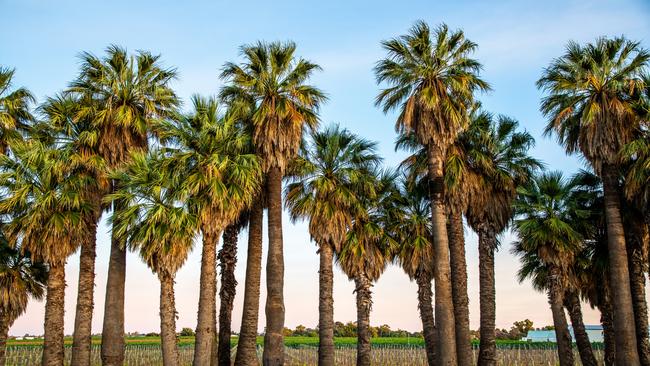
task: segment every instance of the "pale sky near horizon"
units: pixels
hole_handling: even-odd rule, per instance
[[[583,165],[577,157],[567,157],[553,139],[541,136],[545,121],[539,112],[540,91],[534,86],[543,68],[562,53],[568,41],[588,42],[599,36],[624,35],[650,49],[650,2],[642,0],[606,1],[464,1],[447,2],[343,1],[278,1],[274,2],[240,1],[74,1],[0,0],[0,66],[16,68],[14,85],[27,87],[41,100],[63,89],[77,74],[81,50],[101,55],[107,44],[118,44],[133,50],[142,49],[162,54],[164,65],[177,67],[180,76],[173,86],[186,102],[191,94],[215,95],[222,84],[217,75],[225,61],[239,61],[238,46],[260,40],[295,40],[298,54],[324,67],[311,81],[326,92],[330,99],[320,112],[323,125],[335,122],[378,143],[386,165],[395,166],[404,155],[393,151],[395,114],[385,115],[372,104],[378,89],[371,69],[384,54],[379,41],[406,33],[415,20],[421,19],[433,26],[445,21],[451,28],[461,28],[480,46],[475,56],[484,66],[483,77],[492,84],[493,92],[479,97],[488,111],[512,116],[538,140],[532,153],[552,168],[572,175]],[[314,328],[318,321],[318,258],[304,223],[292,224],[285,215],[284,225],[286,325],[292,328],[299,324]],[[529,318],[538,327],[553,323],[545,295],[534,291],[528,282],[517,283],[518,260],[510,254],[512,236],[505,235],[496,258],[497,327],[509,329],[514,321]],[[391,266],[373,288],[372,325],[388,324],[394,329],[421,330],[417,307],[416,287],[398,267]],[[126,293],[126,331],[159,331],[159,286],[156,278],[134,253],[128,255]],[[176,277],[177,328],[196,326],[200,254],[198,245]],[[105,217],[99,228],[93,332],[101,332],[110,241]],[[471,328],[478,328],[478,259],[476,235],[466,228]],[[337,267],[335,278],[335,320],[347,322],[357,318],[352,284]],[[43,303],[32,301],[25,315],[19,318],[9,332],[14,335],[43,333]],[[72,333],[78,273],[78,254],[72,256],[67,266],[65,333]],[[246,233],[241,235],[236,275],[239,282],[233,316],[233,330],[240,330],[246,247]],[[599,314],[584,305],[585,324],[598,324]],[[265,276],[263,271],[259,331],[264,327]]]

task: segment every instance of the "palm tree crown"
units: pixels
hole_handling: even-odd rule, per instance
[[[589,219],[590,211],[581,208],[577,199],[579,195],[573,192],[574,182],[567,182],[560,172],[548,172],[535,177],[525,186],[519,188],[517,200],[515,206],[516,218],[514,222],[514,229],[519,237],[512,252],[523,256],[530,255],[538,258],[543,264],[555,266],[567,271],[570,265],[575,262],[575,257],[582,249],[585,238],[580,229],[586,226],[581,220]],[[526,272],[520,272],[520,278],[526,277]]]
[[[170,158],[163,160],[162,168],[168,170],[181,179],[179,188],[189,199],[190,208],[196,211],[202,225],[224,229],[226,225],[238,218],[242,210],[249,206],[256,193],[260,188],[262,176],[258,157],[249,152],[250,138],[241,127],[232,113],[221,115],[217,101],[213,98],[204,98],[195,95],[192,99],[194,110],[191,114],[161,121],[154,128],[162,142],[166,144],[162,151]]]
[[[383,105],[385,112],[400,107],[400,114],[397,120],[396,129],[401,132],[414,131],[420,143],[426,145],[433,143],[445,146],[453,142],[457,135],[467,124],[467,110],[473,99],[473,93],[477,90],[489,91],[489,85],[478,76],[481,66],[479,62],[468,56],[477,49],[477,45],[466,38],[462,31],[451,31],[444,23],[432,31],[426,23],[419,21],[413,27],[408,34],[381,43],[388,52],[388,57],[378,62],[375,71],[379,83],[385,82],[389,84],[388,88],[382,90],[376,99],[376,105]]]
[[[36,102],[33,96],[26,88],[19,88],[15,90],[11,90],[13,76],[15,71],[12,69],[0,67],[0,152],[5,153],[8,145],[10,141],[21,137],[21,133],[29,128],[29,122],[34,120],[29,108],[30,104]]]
[[[115,213],[111,220],[115,223],[116,235],[124,237],[132,250],[137,250],[145,263],[156,273],[165,272],[172,275],[182,266],[193,246],[193,239],[198,231],[197,218],[189,212],[187,207],[178,195],[178,180],[174,181],[160,165],[164,157],[158,153],[140,154],[133,154],[132,161],[126,167],[113,175],[114,179],[119,180],[121,188],[116,192],[107,196],[107,200],[122,200],[127,208]]]
[[[426,191],[422,185],[408,180],[402,180],[400,187],[400,194],[396,196],[391,211],[392,218],[389,224],[388,229],[398,246],[396,253],[396,259],[411,280],[423,275],[430,279],[433,278],[433,257],[432,232],[430,216],[430,205],[428,201]]]
[[[62,264],[77,248],[80,240],[86,232],[81,218],[93,209],[89,202],[85,200],[81,192],[84,180],[69,174],[68,164],[62,151],[51,149],[36,141],[29,141],[24,143],[15,144],[12,148],[14,153],[12,157],[0,156],[0,183],[7,191],[0,201],[0,212],[11,218],[4,228],[8,240],[19,243],[22,249],[30,252],[33,256],[51,264]]]
[[[312,132],[310,144],[304,148],[300,157],[291,168],[289,178],[293,182],[286,187],[286,203],[294,220],[300,218],[308,218],[310,234],[318,244],[330,244],[337,252],[341,249],[347,230],[351,225],[352,217],[360,210],[365,210],[358,195],[374,189],[368,182],[368,177],[382,159],[375,153],[376,144],[363,139],[338,126],[334,125],[321,132]]]
[[[388,210],[396,193],[395,181],[397,177],[395,172],[389,171],[375,172],[374,191],[371,195],[360,196],[366,210],[353,217],[352,225],[347,232],[345,242],[340,252],[337,256],[337,261],[342,269],[351,280],[357,276],[362,275],[372,282],[378,279],[392,259],[396,246],[395,240],[390,234],[388,227],[391,218]]]
[[[517,187],[523,185],[531,178],[534,171],[542,166],[540,162],[528,154],[528,150],[534,145],[534,138],[526,131],[518,131],[518,121],[505,116],[499,116],[495,119],[490,113],[480,112],[474,116],[471,126],[461,138],[468,144],[465,148],[471,169],[476,173],[474,178],[478,180],[474,188],[471,192],[471,203],[467,210],[468,223],[475,228],[479,225],[487,223],[500,233],[509,223],[512,216],[512,203],[516,196]]]
[[[30,297],[37,300],[42,300],[45,293],[45,284],[47,281],[47,268],[45,264],[32,259],[31,253],[24,251],[19,247],[12,247],[3,235],[0,239],[0,318],[8,319],[10,324],[26,310],[27,304]]]
[[[179,104],[178,98],[168,84],[176,77],[176,70],[162,67],[160,63],[160,56],[144,51],[139,51],[133,56],[129,56],[126,49],[113,45],[107,48],[105,57],[101,58],[89,53],[82,53],[81,58],[82,64],[80,74],[67,91],[77,96],[81,106],[77,113],[76,120],[89,121],[94,129],[99,130],[99,135],[96,141],[99,153],[105,158],[109,166],[115,166],[127,160],[130,151],[134,149],[147,149],[149,129],[153,120],[170,116]]]
[[[645,87],[641,73],[647,66],[650,59],[650,53],[641,47],[639,43],[630,41],[622,37],[612,39],[599,38],[596,42],[582,46],[574,42],[569,43],[563,56],[555,60],[544,72],[536,84],[550,94],[542,100],[541,110],[550,119],[545,131],[546,135],[555,132],[559,141],[569,153],[581,151],[598,173],[601,164],[614,164],[618,162],[620,149],[633,138],[639,127],[639,123],[635,113],[632,96]]]
[[[282,43],[277,42],[271,43],[258,42],[254,45],[243,46],[241,50],[245,60],[242,64],[226,63],[220,76],[228,82],[219,95],[224,99],[230,101],[243,101],[245,105],[254,105],[251,120],[253,127],[253,139],[257,152],[261,156],[265,170],[271,167],[277,167],[284,171],[290,159],[297,154],[305,125],[314,130],[318,123],[317,112],[320,104],[327,99],[322,91],[306,83],[315,71],[320,70],[320,66],[295,56],[296,45],[292,42]]]

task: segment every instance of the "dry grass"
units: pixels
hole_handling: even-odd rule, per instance
[[[426,366],[426,359],[425,350],[421,347],[395,346],[373,347],[372,356],[373,365],[383,365]],[[548,366],[559,364],[556,349],[513,349],[498,349],[499,360],[498,365],[509,366],[513,365]],[[162,357],[159,346],[151,345],[127,345],[125,365],[132,366],[143,366],[162,365]],[[31,346],[29,347],[9,347],[7,354],[7,365],[40,365],[41,347]],[[306,346],[306,347],[286,348],[286,365],[291,366],[317,365],[317,348]],[[335,359],[336,365],[345,366],[354,366],[356,361],[356,349],[349,347],[336,348]],[[193,346],[182,346],[180,350],[181,365],[192,365]],[[101,365],[99,346],[93,346],[91,365]],[[602,350],[595,350],[598,361],[602,363],[603,357]],[[66,347],[66,365],[69,365],[71,348]],[[261,347],[258,351],[258,356],[261,360]],[[576,361],[579,365],[579,358],[576,350]],[[477,356],[477,350],[474,350],[474,360]]]

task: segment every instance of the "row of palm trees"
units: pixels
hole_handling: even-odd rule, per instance
[[[622,38],[600,39],[584,46],[570,43],[566,52],[546,69],[537,86],[547,91],[541,109],[549,119],[547,134],[555,134],[568,153],[580,152],[595,174],[583,173],[567,182],[559,173],[543,173],[543,164],[528,153],[535,140],[511,118],[483,111],[475,95],[491,88],[480,76],[481,64],[471,56],[478,46],[458,31],[417,22],[407,34],[381,43],[387,54],[374,68],[381,90],[375,102],[386,112],[397,110],[397,148],[410,154],[396,170],[382,168],[375,144],[335,125],[319,130],[318,109],[327,96],[308,81],[320,66],[296,56],[294,43],[258,43],[241,47],[242,63],[225,63],[220,76],[225,83],[216,99],[194,96],[190,113],[179,112],[181,102],[169,85],[176,76],[175,70],[161,67],[159,57],[143,51],[130,55],[124,49],[111,45],[102,58],[84,52],[78,77],[61,93],[44,101],[34,112],[29,108],[34,99],[25,89],[10,90],[12,70],[0,72],[0,115],[3,153],[0,157],[1,213],[6,255],[0,263],[0,278],[6,278],[0,312],[1,347],[9,327],[24,310],[28,295],[46,298],[44,365],[63,364],[63,320],[66,259],[80,249],[80,271],[73,341],[72,365],[89,365],[97,224],[103,212],[111,212],[112,233],[101,354],[104,365],[122,365],[124,358],[124,290],[127,249],[134,250],[159,278],[162,350],[165,365],[179,364],[175,332],[174,277],[199,237],[202,254],[194,365],[231,365],[229,346],[238,232],[249,227],[243,312],[235,365],[257,364],[256,342],[262,266],[262,228],[265,208],[268,220],[267,290],[263,361],[267,366],[284,364],[284,329],[282,210],[286,206],[293,220],[306,220],[319,254],[319,365],[334,365],[333,318],[333,262],[355,283],[358,335],[357,365],[370,365],[369,317],[372,304],[372,286],[391,262],[397,262],[418,286],[418,301],[429,364],[466,365],[472,364],[463,219],[478,234],[480,286],[480,365],[496,365],[494,254],[501,234],[511,226],[518,236],[513,251],[522,257],[521,280],[531,277],[536,288],[548,292],[563,366],[574,363],[564,309],[570,314],[583,364],[596,363],[585,332],[581,332],[580,298],[600,309],[605,330],[607,363],[625,365],[650,364],[644,282],[647,265],[650,146],[648,142],[649,80],[646,71],[650,56],[640,45]],[[221,269],[220,309],[217,323],[217,261]]]

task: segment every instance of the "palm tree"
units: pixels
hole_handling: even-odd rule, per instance
[[[261,280],[263,241],[263,211],[266,206],[265,189],[260,189],[249,208],[240,217],[240,221],[234,224],[248,225],[248,240],[246,262],[246,273],[244,291],[243,308],[235,362],[236,365],[249,365],[258,363],[257,346],[259,309]],[[238,120],[238,124],[252,137],[253,127],[251,120],[255,105],[250,101],[240,101],[231,101],[228,105],[229,109]],[[254,146],[251,138],[246,151],[254,153]],[[259,186],[266,187],[264,180]],[[223,327],[222,321],[219,327]]]
[[[262,258],[263,215],[264,201],[258,192],[258,198],[257,196],[250,208],[248,227],[247,261],[246,265],[245,286],[241,326],[237,347],[237,352],[235,361],[235,365],[242,366],[258,364],[257,351],[257,344],[260,289]]]
[[[125,208],[114,213],[111,219],[117,236],[125,239],[130,249],[138,252],[143,260],[158,277],[161,286],[160,300],[161,341],[164,366],[179,366],[179,358],[176,334],[176,312],[174,290],[174,277],[186,260],[193,246],[193,241],[198,231],[198,218],[190,212],[178,192],[178,182],[180,177],[169,176],[169,172],[162,168],[161,162],[163,158],[159,153],[146,154],[139,153],[133,155],[130,164],[111,176],[119,183],[120,189],[107,197],[107,201],[119,200],[125,203]]]
[[[310,143],[306,146],[290,171],[289,178],[291,182],[286,189],[286,204],[293,220],[308,219],[311,238],[317,243],[320,258],[319,277],[319,365],[334,365],[333,255],[341,251],[345,238],[347,229],[351,226],[353,217],[365,209],[357,194],[374,188],[368,185],[369,176],[381,160],[376,153],[376,144],[363,139],[336,125],[321,131],[312,133]]]
[[[572,178],[574,185],[573,189],[581,208],[590,212],[590,217],[584,221],[590,225],[581,229],[585,238],[583,249],[577,256],[572,271],[573,281],[582,299],[589,303],[592,308],[597,308],[601,313],[601,323],[603,327],[604,339],[604,360],[606,365],[615,365],[615,341],[610,277],[607,275],[609,266],[604,207],[604,200],[601,180],[590,171],[582,170]]]
[[[580,357],[583,366],[598,366],[588,334],[584,323],[579,294],[577,289],[568,289],[564,295],[564,306],[569,314],[573,330],[573,333]]]
[[[640,126],[631,96],[639,89],[643,88],[643,80],[640,75],[648,65],[650,54],[637,43],[620,37],[611,39],[601,38],[584,46],[573,42],[568,44],[565,54],[551,63],[536,84],[549,94],[541,102],[541,110],[550,119],[546,129],[547,134],[556,133],[558,140],[565,148],[568,153],[581,152],[602,180],[605,199],[611,282],[617,285],[612,287],[616,336],[616,362],[621,365],[639,364],[631,295],[625,238],[620,209],[619,190],[620,150],[631,141]]]
[[[388,53],[388,57],[376,63],[375,72],[379,83],[386,82],[389,86],[381,91],[376,100],[376,105],[383,105],[384,113],[400,107],[396,128],[401,133],[414,133],[420,143],[427,147],[430,194],[434,242],[435,294],[437,331],[440,342],[439,363],[444,365],[457,363],[450,270],[448,238],[446,230],[446,213],[444,197],[444,163],[448,149],[467,123],[467,111],[472,102],[474,90],[489,90],[489,85],[478,77],[481,64],[469,56],[478,46],[466,39],[462,31],[450,31],[444,23],[432,32],[426,23],[418,21],[408,34],[382,43]]]
[[[19,88],[15,90],[10,90],[12,86],[12,81],[15,70],[3,67],[0,67],[0,153],[5,154],[11,141],[22,138],[20,133],[29,129],[29,122],[34,120],[29,108],[30,104],[36,102],[33,96],[26,88]]]
[[[468,224],[478,233],[479,239],[480,316],[480,340],[479,365],[492,365],[496,363],[495,322],[496,307],[494,273],[494,254],[498,244],[497,236],[507,228],[512,216],[512,204],[516,197],[516,189],[527,182],[535,169],[541,167],[541,163],[528,155],[529,148],[533,146],[534,140],[528,132],[517,130],[518,122],[505,116],[498,116],[495,121],[491,114],[484,112],[478,112],[473,115],[472,123],[462,138],[467,143],[468,158],[475,175],[475,188],[470,191],[469,203],[466,213]]]
[[[25,312],[29,299],[42,300],[45,293],[45,288],[47,281],[47,266],[43,263],[32,259],[31,253],[22,250],[19,246],[11,245],[3,235],[0,238],[0,365],[4,366],[6,357],[6,344],[9,329],[17,318]]]
[[[49,268],[44,324],[45,334],[42,365],[63,365],[64,344],[63,340],[65,280],[65,265],[67,258],[77,250],[78,244],[87,234],[83,219],[92,209],[81,193],[84,180],[71,175],[67,167],[67,157],[59,150],[51,149],[37,141],[28,141],[23,143],[17,143],[12,146],[13,157],[3,155],[0,159],[0,184],[6,192],[0,200],[0,212],[11,219],[3,229],[9,242],[20,243],[21,250],[30,252],[33,258],[37,258],[47,264]]]
[[[477,182],[477,174],[470,167],[471,163],[465,149],[467,144],[462,134],[449,149],[445,165],[445,196],[448,217],[447,228],[449,241],[452,287],[452,298],[454,307],[457,359],[459,365],[470,365],[474,363],[471,346],[471,338],[469,326],[469,300],[467,290],[467,268],[465,254],[465,244],[463,220],[463,215],[466,211],[470,195],[469,193]],[[426,148],[419,144],[414,135],[401,135],[396,142],[396,149],[407,151],[411,153],[399,166],[409,172],[409,179],[413,184],[418,180],[425,181],[427,174],[427,153]]]
[[[263,358],[265,364],[280,365],[284,363],[284,348],[282,331],[284,327],[284,264],[282,230],[282,178],[287,166],[297,154],[303,134],[304,126],[313,129],[318,125],[317,111],[320,105],[326,98],[320,90],[306,83],[313,73],[321,68],[317,65],[295,56],[296,45],[292,42],[282,43],[267,43],[259,42],[254,45],[243,46],[241,51],[245,61],[240,65],[228,63],[224,66],[221,76],[228,84],[221,90],[221,98],[231,102],[237,101],[250,103],[254,105],[251,117],[253,143],[267,177],[268,220],[269,250],[267,260],[267,280],[266,327]]]
[[[243,212],[236,221],[227,226],[222,235],[223,241],[222,249],[218,252],[217,257],[221,271],[221,288],[219,292],[220,302],[218,340],[218,366],[231,366],[231,326],[233,305],[236,292],[237,283],[234,272],[237,260],[237,246],[239,233],[247,224],[247,219],[248,212]]]
[[[559,356],[561,365],[573,365],[574,361],[570,335],[564,311],[564,294],[570,279],[569,273],[578,253],[582,250],[584,238],[579,230],[584,224],[575,222],[589,218],[590,213],[580,208],[572,192],[572,183],[565,180],[560,172],[547,172],[537,176],[524,187],[520,187],[515,205],[516,218],[514,222],[514,230],[520,239],[514,244],[513,253],[521,256],[522,266],[519,275],[520,282],[530,277],[534,279],[533,284],[536,289],[547,291],[554,321]]]
[[[647,305],[645,298],[645,272],[647,272],[647,251],[648,229],[650,225],[650,142],[650,134],[647,130],[650,126],[650,73],[642,76],[645,87],[637,97],[638,118],[643,127],[636,131],[633,141],[625,145],[622,150],[623,174],[623,187],[625,194],[625,199],[622,203],[623,207],[623,223],[625,231],[632,298],[635,320],[637,343],[640,359],[642,365],[650,365],[650,342],[647,337],[648,327]]]
[[[635,201],[622,200],[621,206],[623,209],[622,215],[625,232],[626,247],[628,259],[628,264],[630,279],[630,286],[631,292],[638,351],[641,363],[644,366],[650,365],[650,341],[648,338],[648,310],[645,287],[646,287],[645,275],[648,269],[648,248],[649,238],[648,225],[645,223],[641,197],[636,197]]]
[[[129,161],[131,151],[143,151],[147,149],[152,120],[170,116],[179,103],[178,99],[169,86],[170,81],[176,77],[176,70],[163,68],[160,63],[160,56],[144,51],[139,51],[130,57],[125,49],[112,45],[106,49],[106,56],[101,58],[89,53],[82,53],[80,73],[67,92],[80,100],[81,105],[74,119],[78,122],[87,121],[98,134],[93,146],[109,168],[114,169]],[[126,262],[126,244],[112,235],[102,334],[102,342],[101,355],[103,364],[107,366],[121,366],[124,361],[124,297]],[[112,202],[111,207],[113,211],[121,209],[121,202]],[[118,188],[113,185],[110,190],[114,190]]]
[[[433,278],[433,250],[430,214],[430,207],[425,188],[415,182],[403,179],[400,188],[400,195],[396,198],[395,206],[392,210],[394,217],[388,227],[398,245],[396,259],[409,278],[416,281],[418,288],[418,306],[422,323],[428,362],[429,365],[436,365],[436,357],[437,340],[432,303],[432,295],[431,282]]]
[[[163,161],[163,168],[168,169],[182,179],[179,189],[187,198],[192,212],[198,216],[203,238],[199,302],[194,359],[194,366],[209,365],[215,336],[216,304],[216,261],[218,240],[227,226],[238,218],[242,211],[250,205],[258,190],[261,182],[261,171],[258,159],[255,155],[248,152],[250,137],[236,123],[231,113],[221,116],[216,99],[193,96],[192,101],[194,111],[188,115],[162,121],[155,127],[161,141],[168,145],[162,150],[171,157]]]
[[[101,199],[108,190],[109,182],[105,174],[106,168],[104,159],[98,154],[93,142],[97,137],[97,131],[92,128],[89,120],[73,120],[80,106],[80,102],[70,95],[60,95],[48,99],[39,109],[46,118],[46,122],[37,124],[33,130],[32,137],[51,139],[50,143],[56,148],[66,150],[69,161],[69,167],[78,178],[85,177],[86,181],[82,192],[86,201],[93,205],[93,208],[84,219],[88,235],[82,240],[80,252],[78,286],[71,365],[90,365],[91,359],[91,352],[92,316],[93,312],[97,225],[101,215]]]
[[[465,240],[463,216],[467,210],[472,191],[481,180],[476,172],[470,168],[471,163],[470,158],[465,150],[466,144],[461,138],[450,148],[445,167],[445,194],[448,215],[447,228],[449,240],[452,283],[452,291],[454,307],[458,361],[460,365],[470,365],[474,363],[469,321],[469,299],[467,289],[467,267],[465,249]]]
[[[377,281],[393,257],[396,246],[386,228],[390,218],[386,208],[390,207],[393,198],[396,193],[394,183],[397,177],[394,173],[387,171],[375,173],[376,177],[370,183],[375,187],[373,192],[358,194],[366,211],[359,213],[353,217],[351,225],[346,234],[345,241],[340,252],[335,256],[340,267],[350,280],[354,280],[355,285],[357,312],[357,366],[369,366],[371,362],[370,327],[369,318],[372,305],[372,294],[371,289],[373,282]]]

